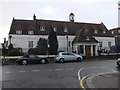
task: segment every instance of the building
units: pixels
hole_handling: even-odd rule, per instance
[[[110,29],[111,34],[115,37],[115,46],[119,48],[120,48],[120,0],[118,3],[118,27],[116,28]],[[119,51],[120,51],[120,50],[119,49]]]
[[[120,47],[120,27],[112,29],[110,31],[115,38],[115,47],[116,45],[119,49]]]
[[[80,53],[80,54],[93,56],[94,55],[98,55],[98,54],[97,50],[104,49],[109,50],[109,47],[116,44],[113,36],[112,35],[108,30],[103,23],[98,24],[94,23],[89,23],[75,22],[74,20],[74,16],[75,16],[72,12],[69,16],[69,20],[71,21],[62,21],[48,20],[36,19],[36,16],[34,15],[32,20],[13,19],[10,30],[9,35],[9,44],[12,43],[14,47],[21,47],[23,50],[23,52],[27,52],[29,48],[35,48],[40,37],[43,38],[47,39],[49,33],[52,27],[57,34],[58,42],[59,46],[58,51],[75,51],[76,53]]]
[[[120,0],[118,3],[118,27],[120,27]]]

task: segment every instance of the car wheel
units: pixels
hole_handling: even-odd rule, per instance
[[[65,62],[64,61],[64,59],[62,58],[58,61],[61,63]]]
[[[77,61],[80,62],[83,60],[79,57],[78,59],[77,57]]]
[[[41,59],[40,63],[43,64],[47,63],[46,62],[46,60],[45,59]]]
[[[27,65],[28,64],[27,60],[22,60],[21,64],[23,65]]]

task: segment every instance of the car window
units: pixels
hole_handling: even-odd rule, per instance
[[[72,53],[70,53],[68,54],[74,56],[74,54]]]
[[[22,57],[29,57],[29,55],[25,55]]]
[[[30,58],[36,58],[38,56],[34,55],[29,55]]]
[[[62,53],[62,55],[68,55],[68,53]]]

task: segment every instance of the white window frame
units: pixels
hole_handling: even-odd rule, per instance
[[[64,32],[68,32],[68,29],[66,28],[64,28]]]
[[[94,30],[94,33],[98,33],[98,30]]]
[[[28,32],[29,35],[33,35],[34,33],[34,31],[30,30]]]
[[[44,26],[40,26],[40,31],[45,31],[45,27]]]
[[[16,30],[16,34],[22,34],[22,30]]]
[[[114,31],[110,32],[113,34],[114,34]]]
[[[86,39],[88,42],[90,39],[90,37],[87,36]]]
[[[106,32],[107,31],[103,30],[103,34],[106,34]]]
[[[55,27],[52,29],[56,32],[57,32],[57,28]]]
[[[118,33],[120,33],[120,30],[118,30]]]
[[[28,48],[33,48],[33,41],[29,41],[28,44]]]
[[[85,32],[88,32],[88,29],[85,29]]]
[[[111,47],[111,42],[108,42],[108,47]]]

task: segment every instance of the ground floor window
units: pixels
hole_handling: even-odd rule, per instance
[[[33,48],[33,41],[29,41],[28,44],[28,48]]]

